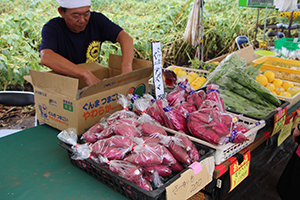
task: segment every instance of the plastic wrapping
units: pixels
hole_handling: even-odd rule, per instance
[[[129,110],[131,106],[131,101],[127,99],[124,95],[120,94],[119,93],[119,98],[118,103],[123,106],[123,110],[119,111],[117,111],[109,116],[107,119],[108,126],[109,125],[110,125],[116,121],[120,119],[127,118],[133,118],[137,119],[138,117],[135,113]]]
[[[136,145],[135,144],[133,141],[126,137],[122,136],[114,136],[112,137],[107,139],[99,140],[92,145],[92,155],[96,157],[98,157],[100,155],[106,157],[111,160],[111,159],[115,159],[119,160],[123,159],[126,153],[130,151],[131,151],[132,146]]]
[[[61,131],[57,136],[60,140],[68,144],[72,145],[73,154],[71,158],[75,160],[80,160],[89,158],[91,154],[92,150],[91,145],[90,147],[88,143],[80,144],[78,144],[77,141],[78,137],[76,132],[77,132],[75,128],[69,128],[69,129]]]
[[[166,99],[158,100],[153,99],[153,104],[149,106],[146,110],[146,113],[154,119],[160,124],[163,126],[166,126],[164,119],[164,118],[163,114],[164,116],[163,104],[164,100],[167,104],[167,100]]]
[[[148,181],[143,178],[143,175],[140,169],[140,168],[135,165],[125,161],[121,160],[110,160],[105,157],[100,156],[99,159],[100,162],[107,165],[110,170],[115,173],[131,182],[137,185],[146,190],[150,191],[152,190],[152,186],[151,185]]]
[[[164,117],[164,121],[168,128],[179,131],[183,131],[184,133],[188,134],[188,130],[186,129],[187,125],[186,123],[186,119],[177,109],[173,108],[167,104],[163,102]]]

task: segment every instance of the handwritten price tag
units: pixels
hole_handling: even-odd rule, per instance
[[[290,117],[290,118],[286,120],[286,122],[284,126],[280,132],[279,136],[278,137],[278,146],[280,146],[282,142],[284,142],[286,138],[290,136],[291,134],[291,132],[293,124],[293,117]]]
[[[161,47],[161,43],[159,42],[153,42],[151,43],[152,47],[152,55],[153,73],[153,78],[155,90],[155,93],[156,99],[160,99],[164,98],[164,83],[162,75],[162,60]]]
[[[284,127],[286,118],[287,108],[286,106],[284,109],[280,110],[274,115],[274,124],[273,131],[271,136],[272,136],[277,133]]]
[[[204,165],[199,173],[195,174],[193,170],[191,169],[186,170],[185,172],[181,174],[180,178],[179,178],[167,187],[166,188],[166,194],[167,198],[165,199],[187,199],[189,198],[198,192],[210,182],[211,182],[212,178],[211,178],[205,165]]]
[[[251,155],[249,150],[247,153],[243,155],[244,159],[244,160],[239,166],[238,161],[236,161],[231,165],[230,166],[230,174],[231,186],[229,192],[229,193],[237,186],[249,175],[250,165]]]

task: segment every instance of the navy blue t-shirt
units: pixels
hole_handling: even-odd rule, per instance
[[[111,21],[105,16],[101,13],[91,12],[90,18],[85,30],[81,32],[77,33],[72,32],[67,26],[64,19],[60,17],[54,18],[45,24],[42,30],[42,39],[40,47],[40,50],[45,49],[50,49],[71,61],[76,64],[83,63],[99,62],[100,52],[102,42],[109,41],[115,43],[118,35],[122,29],[121,27]]]

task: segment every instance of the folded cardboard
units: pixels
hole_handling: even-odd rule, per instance
[[[144,60],[135,58],[133,62],[133,71],[121,75],[121,68],[122,56],[110,54],[109,59],[109,67],[96,63],[89,63],[79,64],[83,67],[88,69],[102,81],[87,87],[83,80],[78,79],[50,72],[43,72],[30,70],[30,77],[25,77],[34,87],[34,94],[37,118],[40,122],[45,123],[60,130],[64,130],[70,127],[75,127],[80,135],[90,127],[98,122],[105,114],[114,112],[123,109],[122,105],[118,103],[118,93],[125,95],[132,94],[137,94],[142,95],[148,91],[148,80],[152,72],[151,61]]]
[[[246,60],[247,65],[248,65],[254,60],[257,58],[257,53],[256,55],[252,45],[250,46],[248,46],[236,51],[220,56],[215,58],[208,61],[206,62],[219,62],[219,63],[229,55],[233,53],[236,53],[240,55],[241,57],[242,58]]]

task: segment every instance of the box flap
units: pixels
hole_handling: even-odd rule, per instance
[[[42,72],[34,70],[30,70],[30,73],[32,81],[33,86],[49,90],[50,91],[71,97],[72,99],[76,99],[78,88],[79,80],[75,78],[73,78],[66,76],[60,75],[53,72]]]
[[[150,76],[152,72],[152,67],[149,67],[145,68],[139,69],[123,74],[119,75],[106,79],[103,80],[90,86],[85,88],[80,92],[80,97],[78,98],[82,98],[88,96],[89,96],[102,91],[105,89],[105,90],[109,90],[115,88],[119,86],[124,85],[137,80],[145,78]]]
[[[110,77],[115,76],[121,74],[121,70],[122,56],[114,54],[110,54],[109,57],[109,68],[112,69],[111,72]],[[134,58],[133,61],[132,66],[133,70],[144,68],[152,66],[152,62],[151,61],[142,59]]]
[[[27,75],[23,77],[24,79],[33,85],[32,82],[31,76],[29,75]]]

